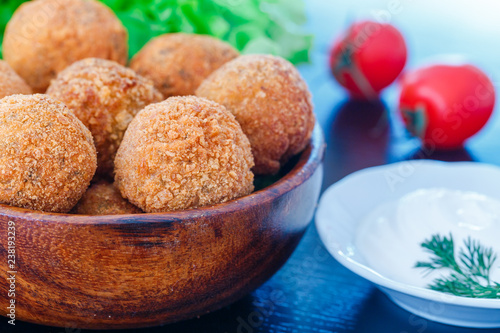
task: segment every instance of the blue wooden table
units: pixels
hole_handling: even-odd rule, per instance
[[[408,159],[424,157],[449,161],[472,160],[500,165],[500,107],[482,132],[469,141],[464,149],[449,153],[431,153],[419,151],[419,142],[406,134],[396,112],[397,98],[397,86],[390,87],[382,96],[382,101],[368,104],[350,101],[330,75],[327,66],[328,51],[334,37],[353,20],[364,18],[387,21],[397,26],[407,38],[409,53],[409,69],[444,54],[459,54],[488,72],[499,92],[500,74],[500,4],[494,0],[418,0],[353,1],[339,0],[306,0],[309,19],[307,29],[316,35],[311,64],[299,66],[313,93],[317,117],[325,133],[328,145],[325,163],[325,188],[348,174],[363,168]],[[312,224],[296,251],[282,269],[260,288],[233,305],[196,319],[156,328],[127,331],[131,333],[148,332],[222,332],[248,333],[259,332],[292,332],[443,333],[485,332],[477,330],[441,325],[415,316],[399,308],[370,283],[360,278],[337,263],[324,249]],[[0,332],[59,333],[92,332],[71,328],[51,328],[17,322],[14,329],[4,319],[0,323]]]

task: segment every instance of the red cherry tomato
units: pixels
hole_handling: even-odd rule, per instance
[[[398,77],[405,65],[407,56],[407,51],[404,39],[400,32],[390,24],[382,24],[370,21],[363,21],[352,25],[344,35],[334,45],[330,53],[330,66],[333,74],[337,81],[349,91],[352,97],[363,99],[377,99],[380,91],[389,85]]]
[[[466,140],[480,130],[487,122],[493,111],[495,100],[495,91],[492,83],[486,75],[476,67],[469,65],[454,66],[450,65],[434,65],[410,72],[405,74],[401,81],[401,91],[399,108],[407,128],[411,133],[421,138],[424,144],[436,149],[452,149],[461,147]]]

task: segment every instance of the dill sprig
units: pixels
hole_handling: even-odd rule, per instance
[[[464,241],[464,246],[458,250],[458,260],[455,256],[455,245],[451,233],[448,237],[437,234],[432,236],[430,240],[426,240],[420,245],[423,249],[431,254],[430,261],[426,262],[417,262],[415,267],[425,269],[427,274],[435,270],[447,270],[451,272],[436,279],[427,287],[433,290],[464,297],[500,299],[500,283],[491,281],[490,274],[493,267],[497,259],[497,255],[494,253],[492,248],[485,247],[476,240],[472,240],[470,237]]]

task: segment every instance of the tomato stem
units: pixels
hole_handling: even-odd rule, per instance
[[[404,119],[405,117],[406,126],[408,130],[411,134],[420,138],[424,138],[428,122],[427,119],[427,115],[425,107],[426,106],[420,105],[414,109],[404,108],[401,109]]]

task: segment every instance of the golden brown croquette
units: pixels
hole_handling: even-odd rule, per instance
[[[193,95],[197,87],[208,75],[228,61],[238,56],[238,52],[229,44],[209,36],[181,33],[168,33],[155,38],[146,44],[133,58],[130,66],[140,74],[152,79],[155,85],[163,94],[166,98],[172,96]]]
[[[160,212],[194,208],[224,202],[250,193],[253,189],[253,174],[251,170],[253,159],[249,142],[232,114],[219,104],[197,97],[172,97],[160,103],[152,104],[139,112],[129,125],[115,159],[115,182],[123,196],[146,212]]]
[[[157,91],[153,84],[150,80],[138,75],[132,70],[112,61],[94,58],[77,61],[60,73],[47,90],[47,94],[66,104],[92,133],[98,154],[98,167],[97,174],[102,175],[111,175],[113,170],[113,160],[126,128],[135,115],[143,108],[151,103],[163,100],[161,93]]]
[[[267,55],[245,55],[237,58],[224,65],[209,76],[196,91],[196,95],[220,103],[233,113],[250,141],[255,161],[255,166],[253,170],[255,174],[275,174],[290,157],[302,151],[306,146],[311,136],[315,121],[310,93],[306,84],[294,66],[283,58]]]
[[[13,68],[32,88],[34,92],[45,92],[51,81],[59,72],[77,60],[92,57],[114,60],[122,64],[126,63],[128,56],[127,33],[124,27],[113,12],[100,2],[93,0],[38,0],[24,3],[16,11],[7,25],[4,37],[3,48],[4,58]]]
[[[20,76],[15,72],[7,62],[0,60],[0,98],[15,94],[31,94],[32,90]]]
[[[91,185],[71,212],[75,214],[92,215],[106,215],[129,214],[134,214],[143,213],[140,209],[133,205],[122,197],[118,189],[111,183],[104,181],[99,182]]]
[[[75,116],[64,104],[45,95],[11,95],[0,100],[0,203],[36,210],[51,212],[68,212],[77,202],[88,187],[96,169],[96,152],[90,131]]]

